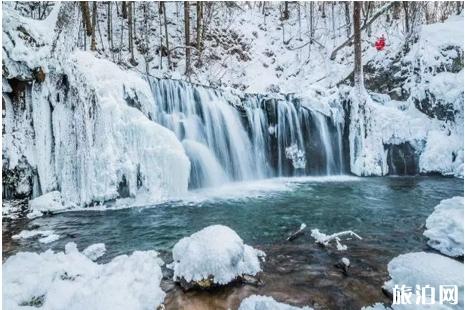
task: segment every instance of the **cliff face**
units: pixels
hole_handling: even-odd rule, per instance
[[[69,50],[59,39],[68,30],[60,28],[55,37],[45,38],[42,32],[36,33],[28,21],[13,13],[8,18],[8,25],[4,24],[5,40],[3,46],[5,58],[3,74],[6,85],[3,89],[3,148],[4,198],[13,199],[25,197],[31,198],[54,191],[60,192],[63,206],[85,206],[118,198],[133,197],[145,197],[149,202],[183,194],[186,190],[191,165],[181,145],[172,132],[151,121],[147,108],[151,103],[151,92],[148,83],[135,73],[122,70],[114,64],[105,60],[99,60],[90,54]],[[65,7],[56,13],[58,25]],[[131,102],[139,108],[129,106],[126,102]],[[25,40],[21,33],[27,34]],[[43,23],[51,24],[46,19]]]

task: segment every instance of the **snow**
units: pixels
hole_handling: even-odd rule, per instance
[[[442,253],[449,256],[455,257],[464,255],[464,198],[459,196],[448,199],[442,200],[440,204],[436,206],[433,213],[426,220],[426,228],[424,234],[429,240],[428,245],[436,249]]]
[[[303,307],[299,307],[293,306],[283,303],[278,302],[271,297],[268,296],[252,295],[242,300],[238,310],[300,310],[298,309],[305,310],[311,310],[314,309],[307,306]]]
[[[347,267],[351,266],[350,265],[350,260],[348,258],[344,257],[341,259],[341,262]]]
[[[388,267],[388,271],[391,279],[384,283],[384,288],[392,292],[395,285],[399,287],[403,285],[413,288],[412,300],[416,301],[416,285],[423,287],[427,285],[434,287],[436,292],[439,292],[439,285],[457,285],[459,294],[459,302],[456,308],[463,309],[464,269],[464,265],[456,260],[438,254],[422,252],[414,252],[400,255],[389,262]]]
[[[53,191],[33,199],[29,201],[29,205],[30,209],[33,213],[37,213],[37,214],[50,211],[53,212],[65,210],[67,207],[64,203],[60,192],[56,191]]]
[[[311,231],[311,235],[316,241],[316,242],[325,246],[329,246],[329,245],[331,241],[335,241],[337,250],[342,251],[343,251],[347,250],[347,246],[343,244],[340,243],[342,235],[343,236],[347,236],[345,235],[356,237],[356,238],[361,240],[362,238],[357,234],[352,231],[344,231],[336,233],[329,235],[327,235],[319,231],[319,229],[312,229]]]
[[[17,234],[12,236],[12,239],[28,239],[33,238],[37,236],[42,236],[44,237],[38,239],[39,242],[44,243],[50,243],[55,241],[59,239],[60,237],[59,235],[55,234],[53,230],[24,230]]]
[[[101,243],[96,243],[98,244],[93,244],[89,246],[82,251],[82,255],[83,254],[91,260],[94,261],[96,260],[105,254],[106,250],[105,244]]]
[[[380,303],[375,303],[375,304],[370,306],[362,307],[361,310],[388,310],[392,308],[390,308],[385,306],[384,304]]]
[[[44,309],[154,309],[163,302],[165,294],[159,286],[162,276],[160,265],[162,262],[155,251],[135,252],[130,255],[122,255],[115,258],[107,264],[97,264],[77,250],[76,244],[68,242],[64,252],[55,252],[51,250],[41,253],[21,252],[8,258],[3,265],[3,287],[9,288],[3,291],[3,309],[17,309],[21,306],[39,304]]]
[[[188,282],[194,281],[198,281],[212,277],[213,282],[217,284],[223,285],[228,283],[243,275],[249,275],[254,276],[261,271],[260,263],[260,259],[265,257],[265,252],[253,248],[244,244],[241,238],[230,228],[222,225],[213,225],[205,228],[200,231],[193,234],[189,237],[185,237],[176,243],[173,249],[173,262],[170,267],[174,270],[174,280],[178,280],[183,279]]]

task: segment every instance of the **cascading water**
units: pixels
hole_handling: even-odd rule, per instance
[[[190,188],[216,186],[227,182],[257,179],[278,176],[342,174],[343,170],[342,123],[338,123],[328,116],[302,106],[298,100],[290,97],[279,99],[256,95],[245,95],[241,97],[228,92],[223,92],[178,81],[149,78],[155,101],[154,109],[155,121],[172,130],[182,142],[186,152],[191,161]]]

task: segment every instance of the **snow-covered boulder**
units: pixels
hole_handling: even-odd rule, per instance
[[[162,275],[160,266],[162,262],[156,251],[135,252],[129,256],[123,255],[117,257],[107,264],[97,264],[77,250],[76,244],[68,243],[65,248],[65,252],[59,252],[55,253],[51,250],[41,253],[21,252],[7,259],[3,266],[3,309],[17,309],[21,306],[40,307],[44,309],[71,309],[155,309],[163,302],[165,294],[160,287]]]
[[[301,307],[292,306],[287,304],[278,302],[271,297],[265,296],[255,295],[251,295],[243,300],[240,305],[238,310],[311,310],[314,309],[306,306],[301,308]]]
[[[229,283],[244,276],[254,276],[261,271],[260,259],[266,256],[264,252],[253,248],[244,244],[242,239],[231,228],[221,225],[212,225],[201,230],[188,237],[183,238],[173,247],[173,263],[169,265],[174,271],[174,280],[180,282],[184,288],[189,288],[194,286],[207,287],[214,285],[224,285]]]
[[[448,199],[442,200],[440,204],[436,206],[433,213],[426,219],[426,226],[427,230],[423,233],[429,240],[428,245],[446,255],[454,257],[464,255],[464,198],[459,196]]]
[[[53,191],[46,194],[40,196],[29,201],[29,207],[32,212],[50,212],[59,211],[63,210],[67,208],[64,203],[60,192],[56,191]]]
[[[420,252],[402,254],[390,261],[388,265],[388,271],[391,279],[384,284],[383,288],[392,293],[396,284],[399,288],[403,285],[413,288],[412,300],[416,301],[416,285],[423,287],[429,285],[435,288],[437,302],[440,289],[440,285],[457,285],[458,289],[459,298],[457,309],[463,309],[463,298],[464,278],[463,274],[464,270],[464,265],[457,261],[439,254]]]

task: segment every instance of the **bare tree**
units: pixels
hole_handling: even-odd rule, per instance
[[[92,35],[92,27],[90,14],[89,10],[88,3],[87,1],[81,1],[80,4],[83,21],[85,28],[87,37]]]
[[[344,4],[345,13],[346,31],[347,37],[348,39],[351,35],[351,25],[350,8],[350,3],[349,1],[345,1]]]
[[[97,1],[93,1],[92,4],[92,22],[91,41],[91,50],[94,51],[96,50],[96,34],[97,16]]]
[[[189,76],[191,71],[190,66],[190,16],[190,12],[189,1],[184,1],[184,22],[185,40],[186,66],[186,70],[185,74]]]
[[[362,61],[361,38],[360,18],[361,8],[361,2],[355,1],[354,4],[353,20],[354,30],[354,85],[356,89],[361,90],[363,87],[363,72]]]
[[[162,5],[164,24],[165,38],[165,42],[167,51],[168,67],[171,71],[171,61],[170,54],[169,41],[167,23],[166,11],[165,2],[161,2],[161,7]]]

